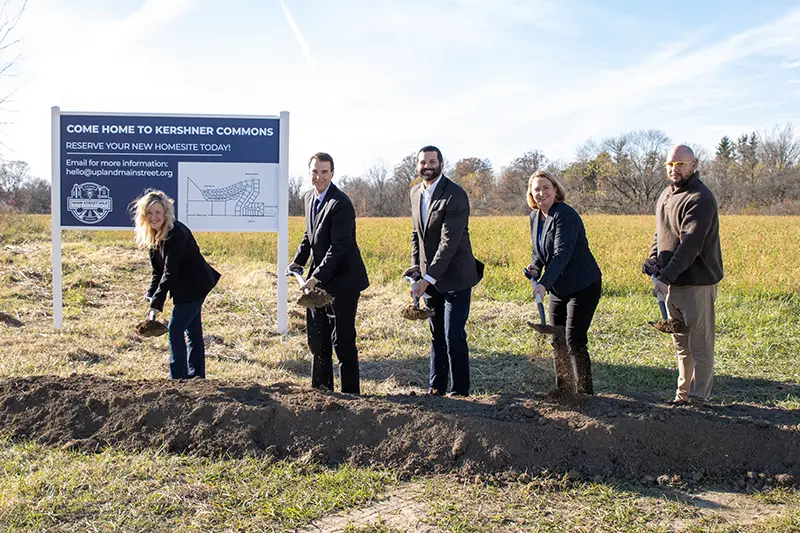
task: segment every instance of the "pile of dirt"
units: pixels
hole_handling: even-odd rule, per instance
[[[446,473],[477,475],[500,472],[563,473],[586,478],[614,478],[645,482],[714,479],[740,483],[750,479],[763,484],[792,484],[800,478],[800,420],[797,412],[746,405],[671,407],[648,398],[612,395],[566,400],[543,396],[498,396],[468,399],[407,395],[366,397],[324,392],[284,383],[269,385],[214,381],[120,381],[90,376],[54,377],[46,376],[0,381],[0,427],[15,438],[91,451],[110,446],[128,450],[163,448],[172,452],[211,455],[290,457],[330,464],[383,465],[407,474]]]

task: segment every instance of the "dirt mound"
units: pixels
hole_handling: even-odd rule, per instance
[[[408,474],[451,472],[466,475],[500,472],[564,472],[587,477],[613,477],[634,480],[697,480],[709,477],[741,483],[748,480],[789,484],[800,478],[800,429],[798,412],[743,405],[723,407],[670,407],[642,397],[608,396],[585,398],[569,403],[545,396],[525,397],[500,396],[469,400],[410,395],[364,397],[322,392],[284,383],[269,385],[213,381],[118,381],[90,376],[63,378],[46,376],[0,381],[0,427],[12,436],[75,449],[97,450],[110,445],[129,450],[160,446],[170,451],[213,455],[293,457],[322,462],[390,466]]]

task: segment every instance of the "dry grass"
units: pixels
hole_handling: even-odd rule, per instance
[[[389,478],[353,470],[310,472],[292,466],[174,458],[149,454],[84,456],[4,441],[0,445],[0,530],[149,530],[284,531],[327,512],[370,500],[382,491]],[[149,263],[126,232],[64,232],[65,328],[59,332],[52,329],[49,221],[46,217],[0,217],[0,312],[23,322],[20,328],[0,322],[0,378],[45,374],[87,373],[126,379],[164,379],[167,374],[167,338],[140,339],[132,330],[149,307],[142,296],[149,280]],[[800,407],[800,369],[795,361],[800,339],[798,287],[800,267],[793,259],[793,245],[800,240],[798,218],[724,217],[722,241],[726,272],[718,304],[717,399]],[[707,514],[674,500],[638,495],[612,485],[543,486],[551,481],[534,479],[531,485],[505,488],[436,479],[426,481],[424,500],[429,508],[424,521],[441,531],[796,531],[799,526],[797,494],[791,492],[759,504],[787,509],[755,527],[723,511]],[[200,234],[200,248],[224,277],[203,306],[209,377],[270,383],[282,381],[309,383],[310,361],[304,331],[304,310],[290,303],[289,334],[280,337],[276,332],[275,235],[241,234]],[[604,272],[605,294],[590,333],[595,387],[600,392],[637,391],[669,395],[675,385],[674,353],[668,339],[645,324],[659,315],[646,278],[637,273],[652,233],[653,217],[585,217],[591,245]],[[471,232],[476,254],[487,263],[486,277],[475,290],[468,328],[473,382],[477,394],[542,392],[550,386],[552,374],[548,342],[524,324],[537,314],[521,271],[530,252],[526,218],[472,219]],[[409,219],[358,220],[359,240],[372,283],[359,302],[358,328],[363,393],[385,394],[424,389],[427,378],[428,325],[402,319],[399,311],[411,302],[399,273],[408,265]],[[300,240],[301,219],[290,220],[291,247]],[[390,525],[378,522],[352,531],[395,531]],[[303,487],[303,507],[292,506],[297,486]],[[225,472],[261,477],[250,485]],[[298,297],[296,284],[290,284],[290,302]],[[318,481],[341,475],[335,486]],[[370,491],[363,492],[357,483],[370,483]],[[149,483],[143,469],[153,473]]]

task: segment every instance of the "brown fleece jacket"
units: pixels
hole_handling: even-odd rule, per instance
[[[661,194],[656,204],[656,230],[650,254],[650,258],[657,258],[660,271],[658,276],[659,280],[669,285],[683,286],[692,285],[712,285],[718,283],[723,277],[722,257],[720,244],[718,207],[713,194],[699,178],[699,173],[696,172],[677,188],[671,183]]]

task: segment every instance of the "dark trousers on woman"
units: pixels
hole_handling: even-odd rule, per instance
[[[312,387],[324,386],[329,390],[334,391],[334,382],[332,356],[335,349],[339,364],[339,370],[342,393],[360,394],[360,378],[356,337],[355,320],[360,292],[353,294],[337,295],[333,303],[322,308],[308,309],[306,319],[308,344],[313,357],[312,362]]]
[[[558,296],[552,293],[549,296],[549,312],[551,325],[565,327],[565,336],[557,333],[553,337],[554,359],[557,389],[584,394],[593,394],[590,357],[588,350],[588,330],[601,296],[603,282],[598,281],[575,293],[567,296]]]
[[[171,317],[168,326],[168,336],[170,352],[170,379],[205,378],[205,352],[201,319],[201,310],[204,298],[196,301],[174,305]]]

